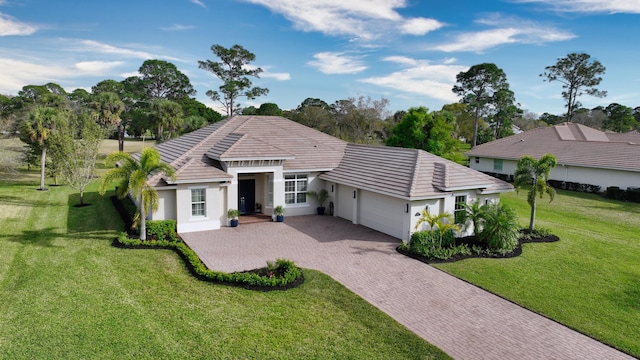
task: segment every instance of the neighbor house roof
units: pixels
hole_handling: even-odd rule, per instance
[[[640,134],[624,134],[606,133],[577,123],[565,123],[550,127],[533,129],[522,133],[480,145],[465,154],[469,156],[513,160],[517,160],[524,155],[528,155],[537,159],[545,154],[550,153],[556,157],[558,164],[564,165],[632,171],[640,171]]]
[[[321,179],[396,197],[412,200],[423,198],[439,197],[452,191],[477,189],[484,193],[511,191],[513,188],[510,184],[421,150],[380,146],[349,144],[346,148],[344,156],[338,167],[331,171],[320,175]]]
[[[283,167],[284,171],[330,170],[337,166],[342,158],[347,143],[336,138],[282,117],[266,116],[235,116],[155,146],[161,156],[161,160],[176,168],[177,182],[222,181],[233,178],[224,171],[222,162],[239,160],[285,160]],[[159,173],[150,179],[150,184],[154,186],[166,185],[168,181]]]

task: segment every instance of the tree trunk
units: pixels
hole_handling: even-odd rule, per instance
[[[534,199],[532,203],[531,208],[530,223],[529,230],[532,231],[534,230],[535,223],[536,209],[536,205],[535,196]]]
[[[80,206],[84,205],[84,192],[82,191],[80,191]]]
[[[162,142],[163,138],[163,128],[161,124],[159,124],[157,130],[156,139],[158,142]]]
[[[477,143],[478,131],[479,109],[480,108],[476,107],[474,121],[474,129],[472,141],[472,148],[476,147]]]
[[[41,159],[41,171],[40,182],[40,186],[39,190],[45,190],[45,173],[46,153],[46,146],[44,145],[42,146]]]
[[[140,240],[146,240],[146,212],[144,206],[143,197],[141,193],[139,200],[140,202]]]
[[[124,144],[124,127],[122,123],[122,121],[121,120],[118,124],[118,146],[119,152],[123,152]]]

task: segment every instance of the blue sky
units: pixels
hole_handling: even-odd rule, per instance
[[[503,69],[521,107],[531,112],[560,114],[564,112],[560,82],[546,83],[539,76],[545,68],[571,52],[585,52],[601,62],[607,69],[599,89],[609,91],[606,98],[580,97],[583,106],[592,107],[616,102],[633,107],[640,106],[640,48],[637,43],[640,32],[640,0],[467,0],[445,1],[401,0],[107,0],[103,1],[0,0],[0,94],[15,95],[24,85],[56,82],[69,91],[78,88],[88,89],[103,79],[121,80],[134,74],[146,59],[160,59],[172,62],[191,79],[201,102],[220,108],[204,95],[208,89],[217,89],[221,82],[211,74],[198,68],[197,60],[216,59],[210,48],[214,43],[229,47],[237,43],[256,54],[255,64],[265,71],[253,84],[271,89],[269,94],[253,101],[239,100],[243,106],[274,102],[284,109],[296,108],[306,97],[320,98],[329,103],[349,97],[369,96],[374,99],[387,98],[393,111],[424,105],[433,111],[459,100],[451,91],[456,74],[475,64],[491,62]]]

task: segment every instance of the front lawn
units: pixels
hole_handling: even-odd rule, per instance
[[[564,191],[559,191],[556,199],[551,203],[543,199],[538,201],[537,228],[544,227],[561,238],[559,242],[524,244],[521,256],[509,259],[468,259],[459,262],[433,265],[443,270],[515,302],[628,353],[640,358],[640,204],[608,200],[597,195]],[[526,191],[502,195],[502,201],[517,210],[522,228],[527,226],[530,208],[526,201]]]
[[[67,186],[52,187],[47,191],[37,191],[34,182],[16,184],[3,181],[0,185],[0,334],[0,359],[67,359],[80,358],[181,359],[198,358],[217,359],[344,358],[401,359],[448,358],[444,354],[327,276],[315,271],[304,270],[305,284],[289,291],[257,292],[199,281],[189,274],[179,256],[168,250],[131,250],[112,247],[111,242],[123,226],[108,197],[98,196],[95,185],[87,191],[86,200],[91,206],[75,208],[79,196]]]

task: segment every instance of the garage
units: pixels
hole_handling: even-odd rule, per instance
[[[405,201],[376,193],[362,190],[358,193],[360,198],[358,204],[359,223],[365,226],[395,237],[403,239],[403,217],[406,215],[404,211]]]
[[[353,208],[355,202],[353,198],[353,193],[355,190],[355,188],[344,185],[340,185],[338,188],[338,194],[336,208],[336,214],[337,216],[348,220],[353,221],[353,215],[354,213]]]

